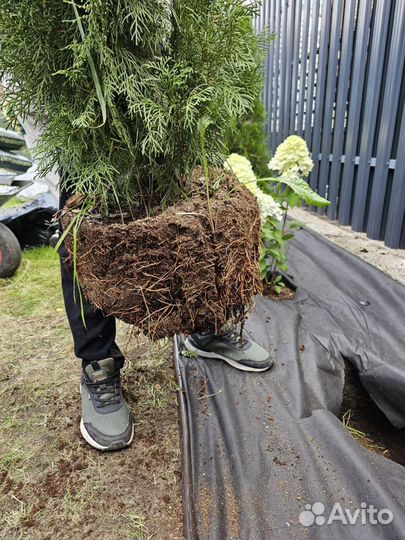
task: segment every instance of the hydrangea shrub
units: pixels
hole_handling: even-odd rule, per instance
[[[227,159],[224,164],[224,168],[233,172],[241,183],[243,184],[256,196],[260,210],[263,224],[265,223],[267,217],[272,217],[279,221],[283,220],[283,212],[279,204],[274,199],[272,196],[262,191],[259,185],[251,163],[247,158],[239,154],[233,153]]]
[[[269,289],[279,293],[285,285],[279,272],[288,270],[287,264],[286,247],[288,241],[294,237],[294,231],[300,224],[286,219],[288,210],[305,202],[312,205],[323,206],[330,204],[327,200],[321,197],[312,190],[304,178],[309,175],[313,168],[313,163],[306,143],[300,136],[292,135],[280,144],[274,156],[268,164],[268,168],[276,174],[263,179],[257,179],[249,159],[236,153],[231,154],[227,159],[224,166],[235,174],[241,183],[245,185],[256,197],[261,211],[263,248],[260,264],[263,278]],[[266,189],[265,193],[262,188]]]

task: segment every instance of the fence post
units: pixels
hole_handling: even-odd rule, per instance
[[[310,176],[310,184],[313,189],[317,191],[318,185],[318,174],[322,137],[322,129],[324,110],[324,106],[325,86],[327,70],[327,53],[330,33],[331,17],[331,12],[332,8],[330,0],[322,0],[322,8],[319,51],[317,58],[316,82],[315,97],[315,105],[314,118],[312,132],[312,144],[311,149],[314,162],[314,168]]]
[[[387,246],[396,248],[400,247],[401,237],[401,231],[403,224],[403,220],[405,212],[405,125],[405,107],[404,105],[402,114],[400,134],[398,142],[398,149],[396,161],[396,166],[394,174],[388,214],[385,237],[385,242]]]
[[[391,0],[376,0],[376,6],[373,35],[372,35],[369,70],[365,90],[366,95],[361,133],[359,157],[359,163],[353,208],[352,226],[355,231],[363,231],[370,174],[370,168],[375,130],[377,118],[378,104],[380,93],[384,58],[387,36],[389,18],[388,14],[391,3]]]
[[[328,198],[329,194],[329,181],[330,159],[332,135],[332,124],[335,100],[336,81],[338,66],[338,53],[340,48],[341,30],[341,23],[343,12],[343,0],[339,0],[332,2],[332,16],[327,67],[327,75],[322,133],[321,150],[322,157],[321,158],[320,173],[318,185],[318,191],[320,195]],[[324,213],[324,209],[318,208],[318,213]],[[331,201],[332,205],[336,206],[336,201]],[[341,66],[341,60],[340,58],[339,71]]]

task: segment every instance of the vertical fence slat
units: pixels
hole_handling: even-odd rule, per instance
[[[368,220],[367,231],[368,236],[377,240],[380,236],[383,215],[385,195],[387,184],[388,168],[394,135],[394,129],[398,106],[398,101],[400,93],[400,86],[398,83],[398,73],[402,73],[405,59],[405,49],[403,39],[405,32],[405,6],[404,2],[396,2],[390,48],[390,56],[387,70],[386,85],[384,96],[384,103],[382,111],[381,124],[379,132],[377,148],[377,159],[371,195]],[[398,152],[405,152],[404,148],[400,148]]]
[[[292,73],[291,80],[290,113],[289,134],[294,133],[296,129],[297,117],[297,99],[298,81],[299,63],[300,49],[301,27],[302,0],[298,0],[295,4],[295,13],[293,10],[294,23],[293,46],[291,68]]]
[[[267,2],[263,2],[260,7],[259,25],[258,30],[260,33],[263,29],[264,23],[264,16],[267,4]]]
[[[286,20],[287,22],[285,38],[286,44],[285,50],[286,52],[285,60],[286,64],[285,75],[285,81],[283,97],[283,130],[282,139],[284,139],[288,136],[290,111],[290,103],[292,90],[291,86],[292,72],[292,61],[294,37],[294,17],[296,0],[286,0],[287,14]]]
[[[276,147],[283,139],[284,128],[285,124],[284,120],[285,100],[286,102],[285,94],[286,82],[287,60],[287,52],[286,50],[288,42],[287,35],[287,20],[288,4],[286,0],[281,0],[281,14],[280,37],[280,75],[279,98],[279,117],[278,128],[276,136]]]
[[[385,242],[387,246],[396,248],[400,246],[402,222],[405,212],[405,104],[402,113],[401,128],[398,143],[398,150],[390,200],[385,236]]]
[[[320,16],[319,18],[320,0],[316,0],[312,2],[311,19],[311,36],[309,53],[308,66],[307,92],[306,97],[305,130],[305,135],[304,137],[310,149],[312,149],[313,110],[314,110],[315,81],[316,69],[316,62],[318,54],[317,47]]]
[[[269,90],[269,84],[271,80],[271,75],[272,67],[271,69],[272,48],[268,47],[265,61],[264,66],[264,74],[265,72],[263,95],[263,100],[265,107],[266,112],[270,109],[272,96]],[[267,31],[270,23],[270,15],[271,3],[267,2],[264,2],[263,7],[263,30]]]
[[[329,196],[328,198],[331,204],[327,211],[329,219],[336,219],[338,206],[338,199],[341,169],[341,157],[343,148],[346,110],[348,90],[351,66],[354,31],[354,23],[356,2],[346,2],[342,34],[342,42],[340,51],[339,74],[336,100],[335,117],[333,129],[332,160],[330,171],[329,184]]]
[[[315,110],[314,115],[312,142],[312,155],[314,162],[314,167],[310,177],[310,184],[313,189],[317,190],[318,184],[319,156],[321,148],[321,136],[323,120],[324,108],[325,87],[326,81],[328,53],[327,55],[330,32],[331,16],[331,4],[330,0],[322,0],[322,9],[320,35],[320,41],[319,52],[317,57]]]
[[[368,77],[366,84],[366,99],[363,118],[359,154],[360,158],[354,197],[352,225],[353,229],[357,231],[362,231],[364,226],[368,187],[369,187],[370,167],[379,100],[384,58],[384,53],[386,45],[389,16],[390,0],[377,0],[376,5],[374,25],[371,47]]]
[[[258,14],[254,17],[253,26],[256,33],[257,33],[260,31],[259,27],[260,23],[261,15],[263,7],[261,5],[260,9],[260,13]]]
[[[356,34],[354,56],[348,104],[347,132],[344,152],[345,158],[342,175],[341,192],[339,203],[339,210],[338,221],[343,225],[350,225],[356,152],[357,150],[357,144],[360,128],[360,119],[363,97],[364,85],[367,61],[367,49],[372,10],[372,0],[360,0]]]
[[[267,84],[267,89],[265,93],[268,96],[266,104],[267,121],[266,123],[267,133],[269,136],[270,128],[270,120],[273,108],[274,107],[273,102],[275,98],[275,94],[273,91],[274,87],[273,87],[275,67],[274,68],[275,46],[275,42],[270,43],[270,48],[268,58],[268,66],[266,75],[265,79]],[[272,1],[270,5],[269,19],[268,24],[268,30],[271,35],[275,30],[275,18],[276,2]]]
[[[299,75],[299,84],[298,107],[298,117],[297,134],[301,136],[303,135],[304,125],[304,115],[306,99],[307,70],[308,54],[308,45],[310,25],[311,1],[306,1],[304,5],[304,11],[302,19],[302,33],[301,56]]]
[[[274,49],[274,69],[272,85],[272,89],[273,97],[271,115],[269,119],[268,119],[270,127],[270,147],[273,154],[277,145],[276,135],[278,131],[279,101],[280,75],[280,40],[281,18],[281,9],[280,0],[274,0],[275,8],[275,25],[274,30],[276,34],[276,40],[273,45]]]
[[[323,116],[322,140],[321,149],[322,156],[321,161],[318,185],[318,192],[321,196],[328,197],[328,189],[330,164],[329,157],[331,152],[332,126],[334,108],[338,62],[338,56],[340,45],[341,22],[343,13],[343,1],[332,2],[332,13],[331,28],[328,61],[328,68]],[[324,209],[320,208],[316,210],[323,214]]]

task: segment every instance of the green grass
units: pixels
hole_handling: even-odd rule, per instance
[[[128,532],[132,538],[136,538],[138,540],[147,540],[152,537],[149,535],[145,525],[145,517],[133,514],[126,516],[129,523]]]
[[[14,429],[18,429],[24,426],[24,422],[16,417],[15,413],[13,416],[6,416],[2,421],[0,424],[0,431],[2,432],[6,430]]]
[[[366,433],[362,431],[357,429],[351,425],[351,420],[352,412],[350,408],[342,417],[342,422],[344,426],[355,439],[363,446],[371,450],[376,451],[383,454],[387,452],[387,449],[383,446],[374,442],[370,436]]]
[[[10,472],[15,468],[19,466],[19,464],[23,461],[25,456],[23,452],[20,448],[16,448],[18,449],[13,449],[1,455],[0,456],[0,470]]]
[[[153,538],[181,538],[181,493],[176,405],[177,388],[171,363],[171,340],[162,340],[149,346],[148,342],[123,323],[119,323],[117,339],[127,356],[127,364],[123,374],[127,389],[129,404],[139,418],[138,427],[143,436],[121,456],[100,454],[84,447],[78,452],[79,437],[77,419],[80,412],[80,397],[78,386],[82,364],[74,356],[71,335],[63,307],[58,256],[50,247],[24,251],[21,267],[13,278],[0,281],[0,409],[3,413],[0,417],[0,476],[7,472],[6,489],[0,492],[0,539],[60,538],[62,522],[65,538],[114,538],[146,540]],[[164,494],[169,498],[162,517],[156,513],[153,502]],[[130,498],[135,478],[139,492],[135,499]]]
[[[169,380],[163,384],[157,383],[151,383],[146,386],[147,392],[147,399],[153,409],[162,409],[166,408],[169,402],[173,400],[173,391],[177,391],[177,387],[174,381]]]
[[[36,315],[45,315],[52,311],[63,309],[60,281],[59,258],[54,249],[47,247],[28,249],[24,251],[20,267],[12,278],[0,280],[0,303],[4,312],[8,312],[15,317],[22,317]]]

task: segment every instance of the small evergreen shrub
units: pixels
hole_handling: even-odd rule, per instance
[[[230,131],[228,138],[228,142],[229,152],[239,154],[250,160],[254,171],[258,177],[262,177],[268,175],[268,164],[271,157],[265,127],[266,116],[264,106],[260,98],[258,96],[254,103],[253,110],[240,117]]]
[[[74,290],[83,312],[83,294],[97,309],[135,325],[151,337],[171,336],[174,332],[190,333],[201,330],[218,331],[226,322],[241,323],[261,288],[259,265],[260,217],[256,198],[221,166],[227,154],[226,137],[236,120],[252,110],[262,85],[262,61],[266,36],[247,31],[258,4],[239,0],[2,0],[0,23],[0,74],[6,82],[6,103],[10,116],[24,116],[33,110],[45,129],[38,152],[43,173],[57,164],[63,173],[63,184],[75,192],[59,215],[63,230],[60,242],[64,241],[76,286]]]
[[[209,164],[218,166],[224,159],[226,134],[237,119],[253,108],[261,87],[264,37],[245,32],[258,6],[241,0],[42,0],[2,0],[0,23],[0,74],[6,82],[5,100],[9,114],[23,117],[33,110],[44,127],[39,152],[41,170],[46,172],[56,165],[63,171],[65,180],[79,194],[83,194],[106,215],[111,210],[139,206],[147,211],[155,203],[169,203],[180,197],[183,179],[201,160],[201,126],[204,126],[205,150]]]

